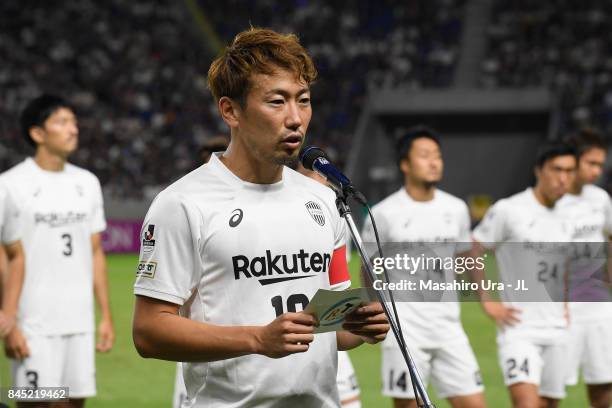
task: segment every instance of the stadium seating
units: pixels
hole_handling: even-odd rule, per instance
[[[565,0],[546,1],[528,0],[495,0],[488,30],[488,46],[485,59],[482,64],[481,85],[488,88],[505,87],[550,87],[559,98],[561,113],[559,120],[559,132],[564,133],[586,125],[599,127],[608,132],[612,129],[612,57],[610,53],[612,38],[609,32],[609,22],[612,17],[612,3],[600,0],[579,1]]]
[[[107,196],[137,198],[142,196],[146,186],[165,185],[197,165],[195,151],[209,137],[227,130],[216,114],[216,107],[206,89],[206,71],[213,57],[203,44],[207,42],[184,2],[160,1],[152,3],[145,0],[100,2],[86,0],[63,4],[61,8],[47,2],[32,2],[27,8],[16,2],[1,2],[0,7],[0,90],[0,130],[3,140],[0,150],[0,169],[6,169],[21,159],[28,152],[20,134],[18,115],[26,101],[44,91],[62,94],[78,108],[82,147],[72,161],[93,171],[100,178]],[[396,3],[391,1],[329,2],[322,0],[283,2],[229,1],[222,2],[199,2],[199,10],[223,44],[250,24],[296,32],[314,57],[320,73],[313,97],[315,112],[309,133],[310,141],[327,149],[331,155],[351,139],[367,91],[385,86],[415,88],[450,86],[457,58],[463,0],[439,0]],[[345,158],[335,154],[341,165]]]

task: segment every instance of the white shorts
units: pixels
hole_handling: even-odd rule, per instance
[[[407,345],[425,385],[431,382],[440,398],[445,398],[470,395],[481,393],[484,389],[478,364],[469,342],[464,339],[448,343],[438,348],[421,348]],[[410,376],[405,362],[397,345],[393,343],[385,343],[383,347],[383,361],[382,365],[383,387],[383,395],[394,398],[403,399],[415,399]]]
[[[541,344],[531,340],[515,338],[498,343],[498,354],[499,362],[504,378],[505,385],[509,386],[520,383],[529,383],[539,386],[539,396],[557,399],[565,398],[565,381],[567,370],[567,347],[565,343],[553,344]]]
[[[338,351],[338,361],[337,382],[339,397],[341,402],[351,400],[359,397],[360,393],[360,390],[354,370],[347,351]],[[351,403],[342,405],[343,408],[359,408],[362,406],[358,400]]]
[[[22,361],[12,360],[12,370],[14,386],[19,387],[68,387],[69,397],[76,399],[91,397],[96,395],[95,366],[95,342],[93,333],[82,333],[77,334],[50,336],[25,336],[30,352],[30,356]]]
[[[183,402],[187,399],[186,387],[184,381],[182,367],[182,363],[176,363],[176,369],[175,384],[173,398],[173,408],[180,408]]]
[[[581,370],[586,384],[603,384],[612,383],[612,322],[608,321],[594,321],[581,323],[571,324],[569,329],[570,335],[568,346],[568,377],[566,383],[570,385],[578,384],[579,372]]]

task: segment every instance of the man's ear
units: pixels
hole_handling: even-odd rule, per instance
[[[36,144],[40,144],[44,142],[44,138],[45,132],[41,127],[37,126],[34,126],[29,129],[29,134]]]
[[[227,123],[230,128],[234,128],[238,126],[239,122],[240,116],[242,112],[239,104],[228,97],[225,96],[220,98],[218,105],[219,112],[223,120]]]
[[[400,160],[400,166],[399,166],[402,173],[405,174],[409,173],[409,166],[408,159],[406,158]]]

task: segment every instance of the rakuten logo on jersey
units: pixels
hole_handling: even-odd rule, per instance
[[[270,250],[266,250],[265,256],[254,257],[251,259],[244,255],[232,256],[232,262],[234,271],[235,281],[244,278],[258,278],[260,285],[267,285],[291,280],[307,278],[317,276],[317,273],[324,273],[328,272],[331,259],[331,255],[326,253],[322,254],[318,252],[308,253],[304,249],[300,249],[299,253],[291,254],[273,255]]]
[[[87,217],[87,213],[70,211],[66,213],[49,212],[51,213],[35,213],[34,218],[35,224],[44,223],[48,224],[52,228],[60,227],[85,221]]]

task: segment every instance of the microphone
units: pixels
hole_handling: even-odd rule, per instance
[[[358,191],[344,174],[332,164],[323,150],[314,146],[310,146],[303,149],[300,153],[299,159],[304,167],[309,170],[314,171],[326,179],[330,185],[338,194],[345,195],[352,195],[359,203],[366,205],[365,197]]]

